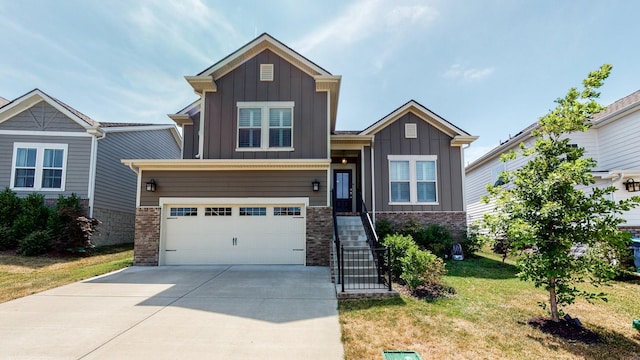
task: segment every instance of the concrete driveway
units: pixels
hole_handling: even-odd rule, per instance
[[[135,267],[0,304],[0,358],[23,359],[343,359],[343,349],[340,338],[335,289],[329,280],[329,269],[324,267],[282,266],[181,266],[177,267]]]

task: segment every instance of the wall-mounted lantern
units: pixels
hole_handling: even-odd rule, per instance
[[[341,161],[342,164],[345,165],[349,162],[348,161],[346,157],[343,157]]]
[[[627,190],[629,192],[636,192],[640,191],[640,182],[636,182],[631,178],[625,182],[626,191]]]
[[[146,191],[149,192],[155,192],[156,190],[156,181],[155,183],[154,179],[151,179],[147,182],[146,183]]]
[[[320,183],[317,179],[312,182],[312,187],[313,191],[319,191],[320,185]]]

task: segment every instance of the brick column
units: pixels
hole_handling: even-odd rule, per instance
[[[135,234],[134,247],[134,265],[141,266],[157,266],[159,258],[160,225],[161,207],[136,208]]]
[[[330,262],[330,250],[333,233],[333,226],[332,209],[329,207],[307,207],[306,212],[306,262],[307,266],[329,266]]]

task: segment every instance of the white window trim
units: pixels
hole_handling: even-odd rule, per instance
[[[388,155],[388,177],[389,205],[439,205],[438,185],[437,156],[435,155]],[[436,202],[417,202],[417,187],[416,164],[417,161],[435,161],[435,182]],[[391,201],[391,178],[390,174],[391,164],[392,161],[409,161],[409,168],[410,202],[395,202]]]
[[[10,189],[20,191],[51,191],[56,192],[65,191],[68,153],[68,144],[40,143],[14,143],[13,149],[12,162],[10,185]],[[15,187],[15,178],[17,154],[17,148],[36,148],[36,162],[34,183],[34,187]],[[61,188],[43,188],[42,183],[44,152],[45,149],[63,149],[63,154],[61,184]]]
[[[294,151],[293,142],[294,144],[294,126],[295,122],[294,115],[294,101],[281,101],[277,102],[237,102],[236,125],[236,152],[254,152],[277,151]],[[291,108],[292,125],[291,128],[291,147],[269,147],[269,110],[272,108]],[[240,131],[239,123],[240,111],[241,108],[260,108],[262,112],[261,119],[261,147],[239,147]]]

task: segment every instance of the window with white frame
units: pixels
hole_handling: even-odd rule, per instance
[[[293,121],[293,102],[238,102],[238,126],[237,151],[257,151],[261,150],[284,151],[292,151]]]
[[[389,167],[389,176],[390,204],[436,204],[438,200],[437,195],[437,156],[427,155],[414,156],[392,155],[388,155]]]
[[[65,187],[66,161],[68,144],[19,143],[14,143],[11,180],[11,188],[21,190],[54,190],[63,191]]]

